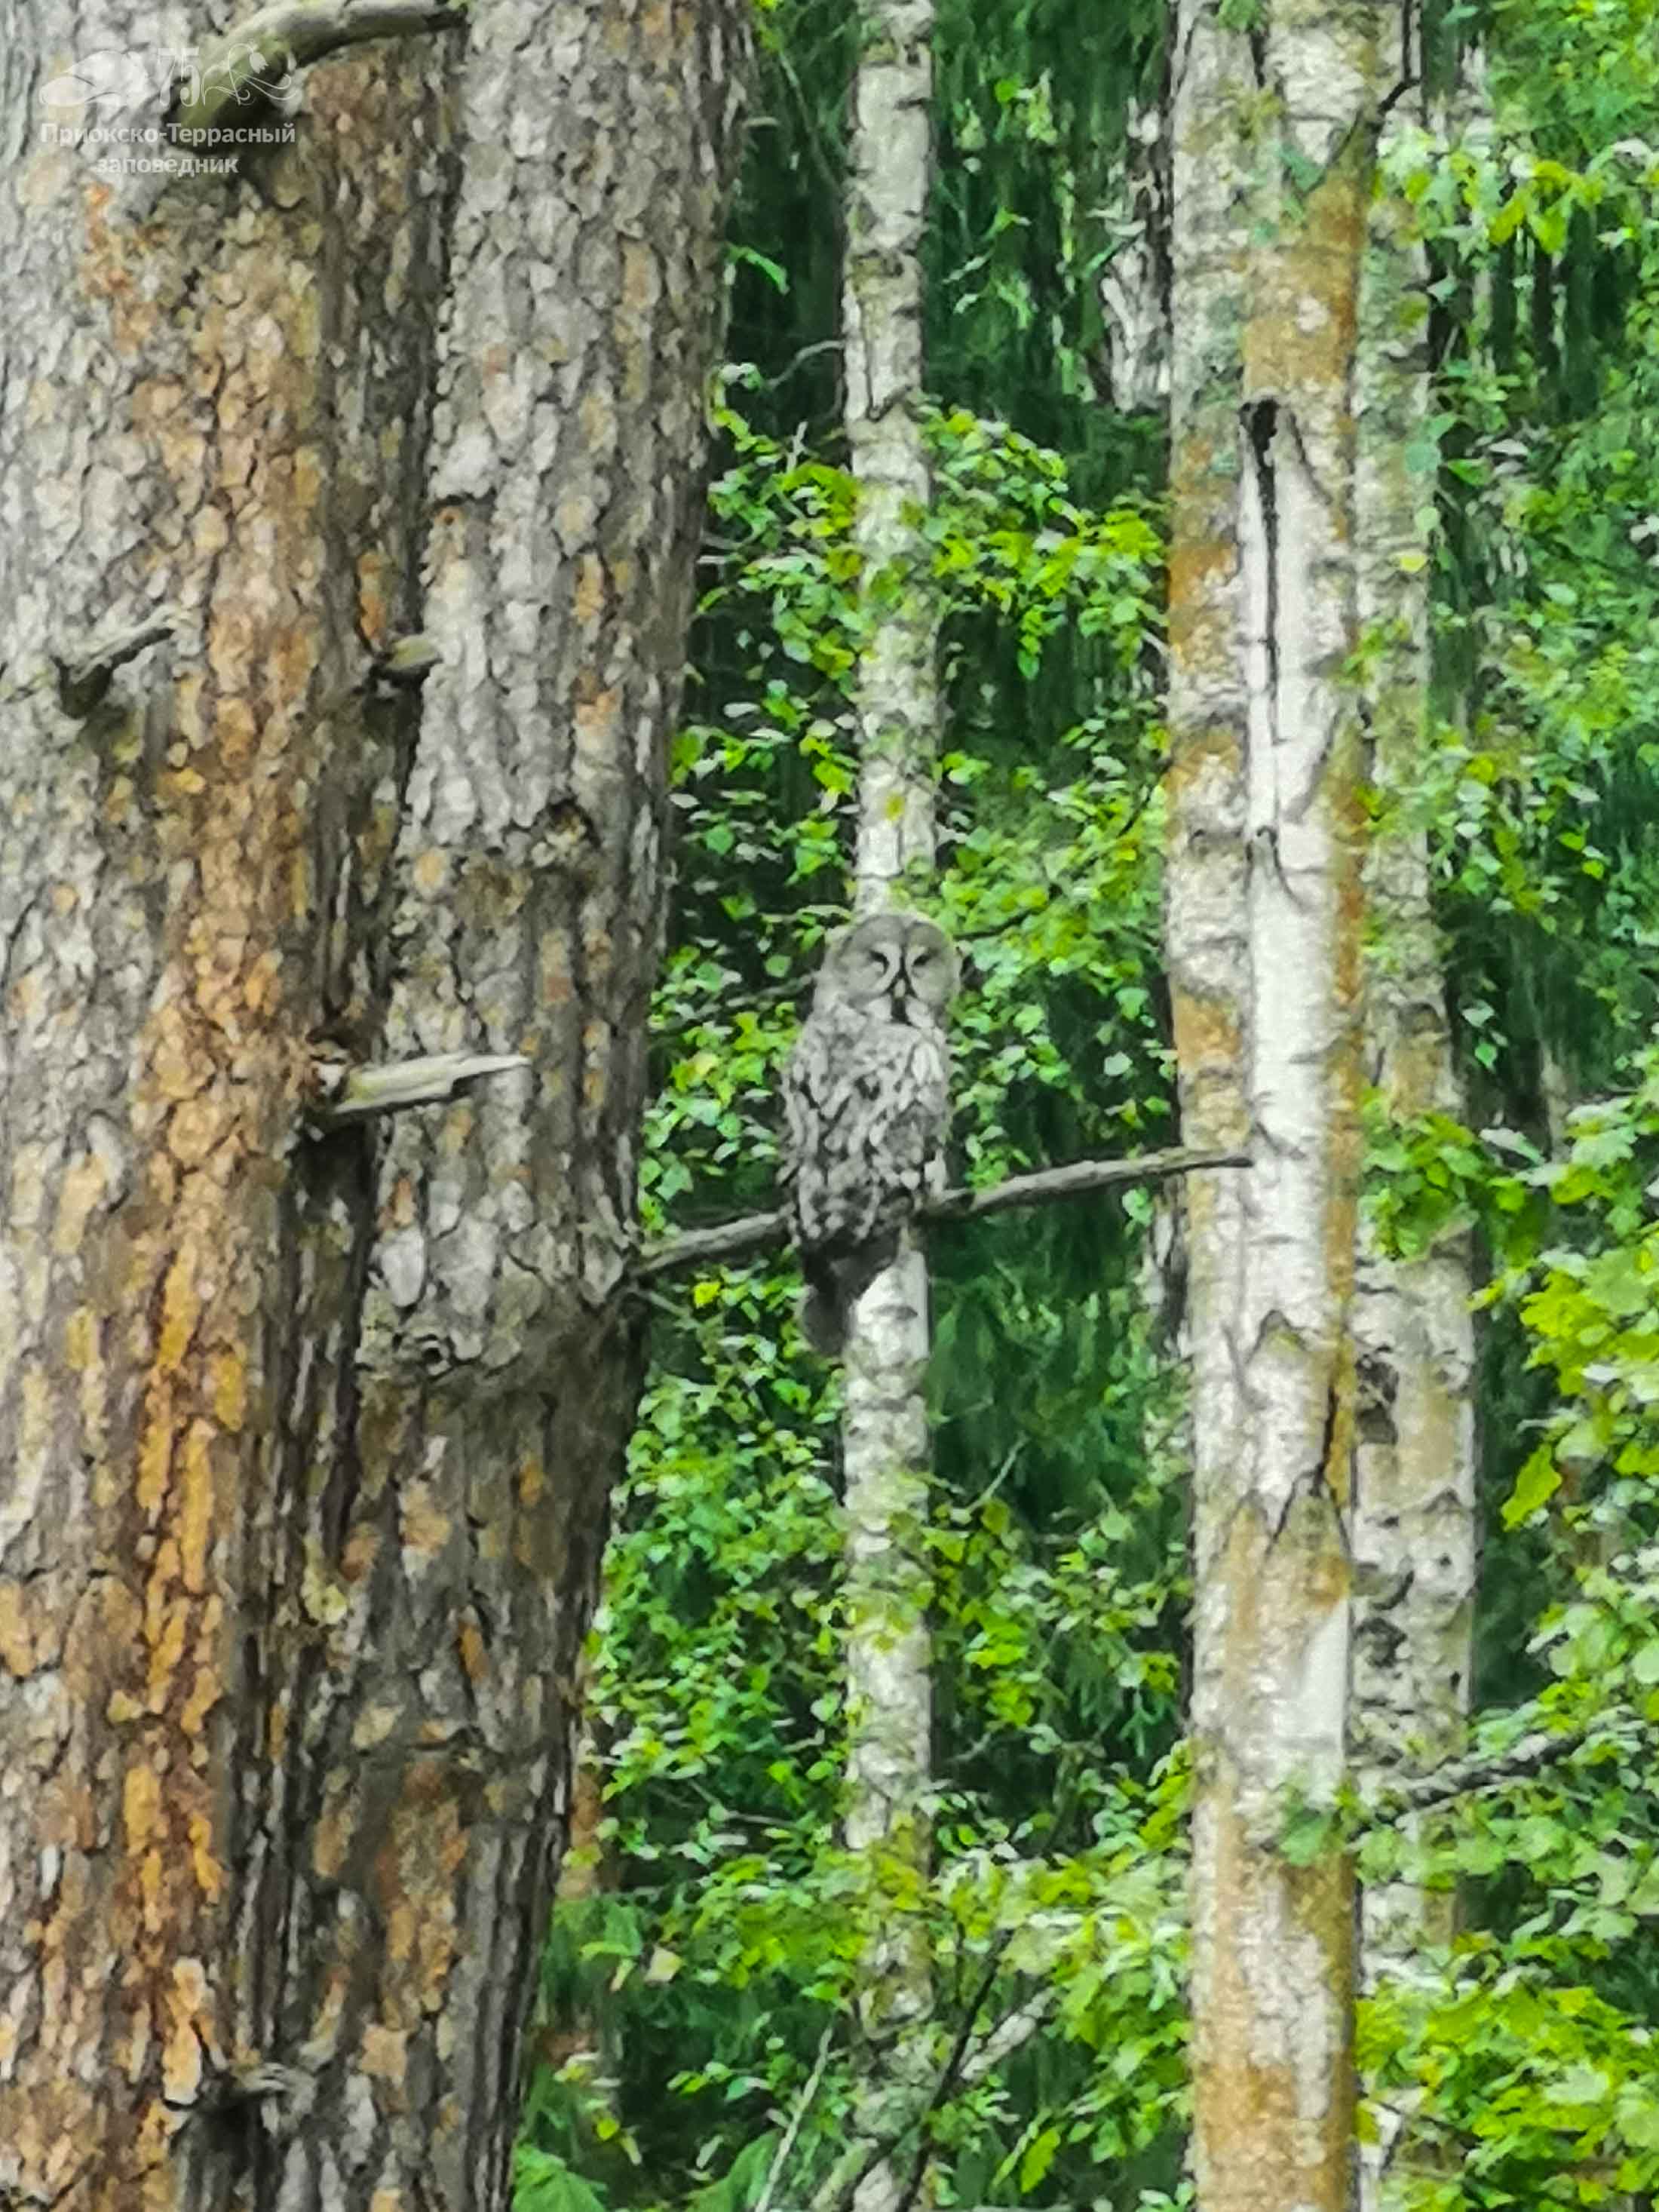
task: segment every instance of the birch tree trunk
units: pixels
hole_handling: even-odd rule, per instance
[[[1168,939],[1186,1140],[1251,1146],[1246,1173],[1188,1183],[1195,1464],[1194,1961],[1194,2167],[1205,2212],[1346,2212],[1352,2176],[1352,1891],[1347,1863],[1329,1850],[1298,1866],[1277,1844],[1291,1800],[1330,1803],[1341,1778],[1348,1665],[1348,1482],[1353,1431],[1353,1364],[1346,1330],[1358,1223],[1360,927],[1358,720],[1342,672],[1356,640],[1352,393],[1358,271],[1373,161],[1382,5],[1266,0],[1248,15],[1212,0],[1180,0],[1173,76],[1171,742]]]
[[[507,2201],[520,2044],[569,1786],[570,1680],[592,1602],[607,1485],[631,1412],[636,1348],[619,1303],[657,932],[663,774],[690,597],[703,379],[711,362],[739,0],[608,0],[476,10],[464,42],[372,47],[313,71],[296,143],[261,180],[176,179],[135,222],[80,148],[46,142],[33,94],[88,37],[68,0],[12,0],[5,51],[0,263],[9,306],[0,390],[0,819],[1,1039],[0,1559],[0,2197],[76,2212],[499,2208]],[[528,1054],[532,1066],[398,1133],[310,1133],[319,1056],[363,1061],[460,1047]],[[424,629],[445,656],[426,691],[358,690],[369,645]],[[171,606],[178,626],[103,682],[58,684],[55,665]],[[115,0],[95,42],[137,56],[155,47],[153,13]]]
[[[1358,1401],[1352,1531],[1355,1590],[1352,1747],[1357,1761],[1393,1781],[1439,1763],[1458,1750],[1468,1713],[1476,1560],[1471,1255],[1466,1235],[1449,1235],[1412,1261],[1388,1261],[1363,1231],[1353,1315]],[[1427,830],[1412,796],[1425,770],[1429,705],[1427,616],[1430,543],[1424,517],[1432,505],[1428,269],[1413,209],[1382,193],[1373,202],[1362,289],[1357,392],[1359,617],[1368,638],[1367,696],[1372,743],[1371,781],[1389,813],[1367,855],[1366,887],[1372,939],[1366,975],[1366,1076],[1394,1116],[1462,1113],[1444,1000],[1441,950],[1431,911]],[[1363,1985],[1410,1972],[1421,1951],[1448,1943],[1455,1928],[1455,1894],[1395,1882],[1367,1888],[1362,1899]],[[1395,2129],[1382,2113],[1379,2141],[1362,2147],[1362,2203],[1382,2204]],[[1396,74],[1402,82],[1422,78],[1414,8],[1401,9]]]
[[[927,542],[921,530],[931,489],[921,422],[923,274],[921,258],[930,171],[933,0],[877,0],[863,14],[863,43],[853,90],[843,314],[846,427],[858,495],[855,540],[861,563],[865,626],[854,689],[861,758],[854,905],[860,915],[902,902],[904,883],[933,864],[939,705]],[[925,1394],[930,1336],[927,1266],[921,1238],[912,1236],[852,1305],[846,1330],[843,1456],[848,1534],[849,1765],[845,1836],[850,1849],[869,1855],[880,1894],[898,1897],[928,1865],[932,1696],[926,1535],[931,1456]],[[927,1931],[914,1912],[893,1906],[865,1959],[860,2019],[864,2086],[855,2124],[872,2142],[895,2132],[915,2111],[927,2071],[930,1983]],[[854,2197],[858,2212],[887,2212],[902,2192],[902,2171],[884,2158],[864,2176]]]

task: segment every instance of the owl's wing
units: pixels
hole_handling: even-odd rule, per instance
[[[902,1066],[890,1090],[883,1149],[893,1194],[915,1205],[938,1186],[950,1115],[950,1067],[947,1045],[941,1032],[911,1027],[903,1032]]]
[[[842,1014],[815,1012],[805,1024],[786,1066],[783,1084],[786,1130],[785,1170],[798,1238],[805,1244],[822,1241],[829,1233],[826,1144],[843,1110],[843,1078],[848,1063],[847,1020]]]

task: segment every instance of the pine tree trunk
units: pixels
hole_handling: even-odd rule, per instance
[[[1468,1715],[1476,1560],[1471,1256],[1466,1235],[1449,1234],[1418,1258],[1390,1261],[1363,1231],[1353,1314],[1359,1401],[1352,1526],[1355,1579],[1352,1740],[1355,1759],[1385,1776],[1417,1773],[1456,1753]],[[1366,858],[1371,943],[1366,980],[1366,1074],[1393,1115],[1461,1114],[1430,890],[1427,831],[1412,797],[1424,773],[1428,714],[1428,534],[1423,518],[1432,504],[1428,270],[1413,209],[1384,194],[1374,201],[1363,285],[1357,385],[1359,614],[1368,636],[1367,701],[1372,741],[1371,779],[1386,813]],[[1363,1984],[1411,1972],[1421,1951],[1449,1942],[1455,1924],[1455,1893],[1395,1882],[1367,1888],[1362,1901]],[[1362,2147],[1362,2203],[1391,2202],[1388,2175],[1394,2130],[1384,2113],[1379,2142]],[[1421,80],[1410,6],[1403,7],[1396,46],[1401,81]]]
[[[619,1303],[660,893],[663,752],[684,651],[723,185],[730,166],[738,0],[474,10],[464,39],[368,48],[312,71],[296,144],[248,181],[177,179],[142,222],[79,149],[43,140],[28,69],[9,71],[0,245],[9,312],[1,403],[1,915],[7,1014],[0,1120],[9,1226],[0,1262],[0,1607],[7,1687],[0,1697],[0,2194],[69,2212],[500,2207],[507,2200],[520,2043],[569,1785],[570,1686],[636,1375],[635,1333]],[[420,1119],[314,1135],[315,1052],[362,1062],[455,1048],[528,1054],[532,1066]],[[445,656],[425,690],[357,686],[371,646],[423,629]],[[53,672],[167,605],[179,625],[99,687]],[[10,53],[65,65],[86,36],[67,0],[26,0]],[[96,42],[148,56],[154,15],[118,3]]]
[[[934,618],[923,529],[931,481],[921,425],[923,240],[931,156],[932,0],[878,0],[866,12],[852,106],[843,316],[847,432],[858,491],[855,539],[862,566],[865,627],[855,682],[860,760],[854,908],[860,915],[905,901],[904,878],[932,866],[939,712]],[[932,1694],[926,1533],[931,1450],[925,1392],[930,1345],[928,1270],[920,1239],[907,1237],[899,1255],[854,1303],[847,1320],[842,1438],[848,1525],[848,1846],[867,1855],[875,1893],[884,1898],[910,1887],[883,1868],[926,1870],[929,1852]],[[927,1930],[914,1913],[887,1905],[862,1963],[860,2014],[862,2081],[854,2126],[872,2141],[894,2133],[921,2104],[930,2063],[926,2032],[931,2002]],[[860,2180],[856,2212],[887,2212],[903,2190],[902,2166],[883,2158]]]
[[[1186,1141],[1251,1145],[1251,1169],[1188,1182],[1189,1302],[1195,1447],[1194,1965],[1194,2170],[1205,2212],[1346,2212],[1352,2175],[1352,1888],[1346,1861],[1328,1848],[1298,1865],[1277,1844],[1294,1800],[1329,1804],[1341,1779],[1348,1660],[1347,1512],[1354,1389],[1346,1324],[1354,1263],[1358,1153],[1360,925],[1358,715],[1341,672],[1355,643],[1351,380],[1383,9],[1271,0],[1247,11],[1188,0],[1176,9],[1174,66],[1170,844],[1167,925]]]

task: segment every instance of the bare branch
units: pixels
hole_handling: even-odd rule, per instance
[[[834,2023],[823,2030],[813,2068],[794,2109],[770,2166],[762,2192],[753,2212],[769,2212],[775,2192],[806,2114],[813,2102],[824,2072],[833,2039]]]
[[[181,104],[173,120],[173,131],[187,143],[203,143],[183,135],[225,128],[231,112],[269,97],[271,86],[285,76],[353,46],[388,38],[402,38],[463,27],[466,12],[458,0],[279,0],[252,14],[202,56],[198,96]]]
[[[479,1079],[530,1065],[525,1054],[483,1055],[447,1053],[376,1066],[349,1066],[343,1063],[319,1066],[319,1085],[324,1095],[307,1117],[319,1130],[329,1132],[381,1115],[452,1100]]]
[[[56,659],[59,702],[66,713],[81,718],[91,714],[106,695],[115,672],[149,646],[172,636],[180,619],[175,608],[162,607],[137,625],[111,635],[76,658],[60,657]]]
[[[1048,1988],[1000,2021],[981,2045],[965,2057],[959,2072],[965,2086],[978,2082],[1018,2051],[1048,2021],[1059,2003],[1059,1990]]]
[[[1564,1732],[1533,1732],[1502,1753],[1472,1755],[1443,1762],[1412,1780],[1388,1785],[1370,1810],[1370,1820],[1376,1826],[1407,1814],[1437,1808],[1476,1791],[1534,1775],[1570,1759],[1589,1741],[1593,1730],[1586,1727]]]
[[[909,2174],[893,2212],[909,2212],[921,2191],[933,2146],[933,2117],[962,2074],[976,2018],[989,1996],[1014,1935],[1013,1928],[1004,1929],[990,1948],[979,1984],[963,2014],[958,2029],[925,2104],[911,2124],[920,2127],[921,2136]]]
[[[1200,1170],[1248,1166],[1250,1155],[1243,1152],[1179,1148],[1115,1160],[1091,1159],[1034,1171],[981,1190],[959,1187],[946,1192],[923,1210],[927,1219],[960,1220],[1054,1201],[1108,1188],[1164,1179]]]
[[[1035,1171],[986,1188],[954,1187],[925,1206],[921,1217],[925,1220],[960,1220],[1047,1203],[1104,1188],[1156,1181],[1200,1170],[1247,1166],[1249,1155],[1238,1152],[1176,1149],[1121,1159],[1091,1159]],[[777,1209],[713,1224],[644,1249],[635,1266],[636,1280],[694,1266],[739,1259],[787,1241],[790,1225],[786,1210]]]
[[[258,139],[258,123],[272,114],[291,118],[297,104],[296,72],[337,52],[368,42],[464,27],[467,19],[466,0],[276,0],[255,12],[205,50],[191,79],[194,92],[172,105],[176,94],[162,92],[154,106],[170,141],[186,150],[240,146],[247,153]],[[123,195],[123,215],[131,222],[148,222],[175,169],[160,160],[143,172]]]

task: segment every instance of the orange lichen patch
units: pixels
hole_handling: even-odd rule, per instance
[[[105,1195],[107,1185],[104,1165],[97,1155],[88,1152],[65,1171],[60,1182],[57,1218],[54,1229],[54,1249],[62,1255],[79,1249],[89,1216]]]
[[[1178,1058],[1184,1071],[1242,1066],[1243,1032],[1238,1011],[1232,1004],[1187,991],[1172,993],[1172,1017]]]
[[[488,1654],[479,1629],[475,1620],[467,1616],[459,1624],[456,1638],[458,1652],[464,1669],[471,1681],[476,1686],[482,1683],[489,1671]],[[0,1656],[4,1653],[3,1632],[0,1630]]]
[[[361,1711],[353,1727],[351,1740],[353,1749],[361,1750],[372,1749],[390,1739],[397,1727],[400,1717],[397,1707],[389,1704],[370,1705]]]
[[[1220,535],[1206,538],[1194,533],[1176,538],[1171,544],[1169,563],[1169,617],[1170,652],[1177,654],[1189,643],[1195,623],[1213,621],[1217,611],[1215,585],[1231,582],[1237,569],[1238,556],[1236,539]]]
[[[410,872],[415,888],[424,896],[434,896],[445,886],[449,872],[450,855],[440,848],[434,847],[428,848],[416,857]]]
[[[248,1396],[246,1355],[243,1347],[238,1345],[216,1351],[209,1362],[210,1401],[215,1419],[222,1429],[231,1434],[240,1433],[246,1424]]]
[[[375,2021],[365,2025],[360,2045],[362,2069],[371,2076],[401,2089],[406,2078],[408,2036],[405,2033]]]
[[[622,303],[624,309],[640,314],[650,310],[660,296],[661,278],[657,253],[641,240],[624,238],[622,243]]]
[[[389,1960],[397,1965],[405,1965],[413,1957],[418,1923],[417,1916],[412,1905],[406,1899],[394,1901],[386,1913],[386,1954]]]
[[[156,1368],[162,1373],[175,1374],[180,1367],[200,1320],[201,1304],[197,1287],[197,1255],[188,1245],[175,1254],[163,1282],[161,1324],[156,1344]]]
[[[123,1820],[128,1851],[131,1855],[149,1845],[160,1832],[161,1797],[161,1780],[150,1767],[141,1763],[129,1769],[123,1780]]]
[[[222,1102],[204,1094],[181,1103],[167,1119],[167,1147],[184,1167],[195,1167],[209,1160],[229,1133],[229,1117]]]
[[[453,1159],[470,1158],[477,1124],[477,1109],[471,1101],[463,1097],[450,1107],[440,1125],[437,1135],[437,1149],[441,1157]]]
[[[1356,276],[1365,234],[1368,179],[1338,167],[1310,194],[1303,221],[1278,250],[1264,254],[1258,264],[1256,295],[1243,332],[1243,349],[1246,381],[1255,390],[1289,396],[1322,387],[1336,399],[1346,395],[1355,346],[1358,298]]]
[[[571,599],[572,614],[578,625],[586,629],[594,627],[603,614],[607,597],[606,571],[601,560],[590,551],[580,555],[576,562]]]
[[[143,1426],[138,1446],[135,1498],[147,1522],[153,1523],[159,1516],[172,1466],[174,1439],[172,1423],[171,1394],[164,1382],[155,1382],[145,1405]]]
[[[1353,2092],[1346,2022],[1352,1958],[1352,1891],[1341,1861],[1313,1869],[1295,1869],[1249,1841],[1231,1796],[1212,1784],[1213,1843],[1201,1972],[1209,1986],[1196,2017],[1194,2061],[1195,2142],[1200,2187],[1224,2178],[1227,2201],[1236,2212],[1279,2212],[1288,2202],[1324,2206],[1346,2204]],[[1272,1973],[1280,1948],[1262,1932],[1279,1928],[1289,1916],[1316,1938],[1316,1948],[1304,1965],[1309,1986],[1288,1992]]]
[[[170,1986],[163,1992],[162,2003],[169,2022],[162,2049],[163,2075],[168,2097],[181,2105],[193,2098],[200,2084],[203,2069],[203,2042],[211,2033],[210,1984],[201,1960],[186,1955],[173,1961]]]
[[[205,1087],[210,1079],[210,1071],[192,1048],[178,1008],[169,1006],[160,1010],[151,1025],[146,1063],[147,1077],[145,1087],[155,1097],[176,1102],[189,1098]]]
[[[203,1608],[196,1646],[199,1664],[191,1691],[179,1711],[179,1733],[193,1744],[195,1764],[202,1765],[204,1755],[203,1741],[207,1717],[225,1694],[225,1687],[215,1664],[215,1643],[222,1621],[222,1606],[216,1598]]]
[[[186,400],[183,382],[170,374],[138,380],[133,386],[130,402],[131,418],[135,429],[143,432],[153,430],[180,410]]]
[[[20,1679],[34,1670],[34,1640],[27,1598],[23,1587],[13,1580],[0,1582],[0,1660],[15,1678]]]
[[[594,385],[582,396],[578,411],[582,434],[582,452],[590,456],[607,453],[615,447],[618,422],[612,393],[603,385]],[[585,559],[591,562],[596,556],[589,556]]]
[[[568,945],[561,933],[548,932],[542,936],[538,945],[542,1003],[550,1007],[568,1004],[574,996],[574,984],[569,962]]]
[[[554,530],[565,548],[573,552],[589,543],[592,536],[599,513],[599,501],[591,491],[574,487],[559,500],[553,515]]]
[[[357,1583],[368,1575],[379,1554],[380,1545],[379,1531],[365,1522],[354,1528],[342,1553],[339,1569],[341,1579],[347,1583]]]
[[[520,1504],[526,1509],[534,1507],[543,1497],[546,1486],[546,1471],[538,1460],[530,1459],[521,1463],[519,1472],[517,1487]]]
[[[37,1019],[45,1005],[45,985],[38,970],[31,969],[17,979],[8,996],[7,1004],[12,1021],[18,1025],[27,1024]]]
[[[13,1159],[9,1200],[9,1222],[15,1230],[32,1225],[41,1218],[46,1200],[46,1149],[37,1143],[19,1144]]]
[[[585,688],[574,703],[574,721],[578,752],[603,761],[607,769],[613,772],[617,755],[622,694],[614,687],[593,690]]]
[[[155,1714],[165,1710],[187,1639],[191,1610],[185,1601],[159,1601],[158,1594],[172,1582],[177,1560],[174,1547],[164,1546],[156,1573],[152,1577],[149,1595],[156,1601],[147,1607],[151,1649],[147,1686],[149,1709]]]
[[[109,309],[106,330],[116,351],[130,357],[136,356],[152,340],[160,313],[172,311],[173,300],[143,285],[130,261],[149,258],[137,231],[104,220],[112,192],[108,185],[90,187],[86,195],[86,248],[76,271],[81,289],[88,301],[103,300]]]
[[[330,1774],[328,1786],[328,1800],[313,1829],[311,1860],[313,1871],[325,1881],[338,1880],[345,1866],[354,1832],[352,1815],[354,1808],[335,1774]]]
[[[204,1587],[206,1558],[213,1522],[214,1492],[212,1448],[216,1430],[208,1422],[199,1419],[192,1422],[187,1432],[179,1466],[180,1479],[175,1503],[183,1584],[187,1590],[198,1594]]]
[[[390,618],[386,586],[391,563],[384,549],[378,546],[360,553],[356,563],[358,600],[358,624],[362,635],[376,647],[386,642]]]
[[[213,1836],[211,1823],[204,1814],[192,1814],[188,1824],[191,1868],[200,1893],[210,1902],[216,1902],[225,1893],[228,1879],[226,1872],[211,1849]]]

